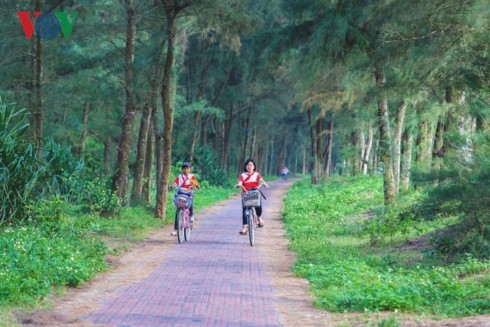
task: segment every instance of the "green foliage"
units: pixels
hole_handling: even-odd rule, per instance
[[[452,225],[443,233],[435,237],[434,241],[440,253],[449,258],[457,257],[465,253],[469,253],[480,258],[490,258],[490,197],[490,134],[486,132],[475,135],[473,143],[474,150],[469,158],[463,154],[464,142],[455,144],[453,149],[449,150],[446,156],[440,162],[440,168],[429,173],[416,175],[416,185],[427,185],[427,194],[423,200],[413,205],[411,209],[413,215],[418,215],[419,219],[432,220],[438,217],[442,218],[456,216],[460,218],[458,222]]]
[[[461,316],[490,313],[488,297],[490,287],[488,272],[490,261],[483,261],[474,256],[468,256],[456,263],[450,264],[422,256],[419,249],[399,251],[412,239],[416,241],[421,235],[428,235],[436,229],[442,228],[447,218],[436,219],[427,225],[422,221],[405,217],[404,221],[399,221],[400,213],[406,212],[411,202],[387,212],[379,209],[383,201],[382,179],[351,178],[347,179],[335,179],[322,185],[311,186],[305,181],[296,183],[287,195],[284,216],[291,249],[295,251],[299,259],[293,268],[296,274],[309,280],[318,306],[334,312],[387,310],[435,314],[442,316]],[[377,246],[368,246],[375,229],[385,229],[375,235],[390,235],[392,243],[381,243]],[[382,218],[376,217],[376,211]]]
[[[196,162],[198,169],[199,174],[201,179],[207,182],[211,185],[218,186],[225,186],[229,183],[226,172],[222,169],[217,156],[212,150],[212,149],[207,146],[199,149],[196,154]]]
[[[0,305],[32,304],[46,297],[54,286],[77,286],[90,279],[97,273],[107,268],[104,256],[107,252],[107,248],[104,243],[93,237],[88,237],[82,232],[70,229],[54,228],[50,225],[28,225],[20,228],[7,227],[0,232]]]
[[[28,141],[24,133],[27,126],[28,115],[25,110],[16,110],[14,106],[5,103],[0,100],[0,125],[3,129],[0,133],[0,222],[13,222],[28,218],[46,221],[55,221],[59,219],[63,201],[80,204],[89,210],[101,214],[113,214],[119,210],[120,204],[117,196],[113,193],[105,180],[94,178],[81,179],[83,166],[81,161],[73,156],[69,148],[64,147],[48,139],[43,147],[42,157],[39,161],[36,147]]]
[[[37,182],[46,170],[47,164],[37,161],[37,152],[34,146],[26,141],[24,134],[28,125],[28,113],[24,110],[17,110],[13,105],[5,103],[0,97],[0,223],[22,219],[25,217],[24,212],[24,208],[30,200],[34,197],[33,193],[36,187]]]
[[[92,179],[85,179],[79,180],[71,177],[69,181],[70,189],[69,198],[71,202],[81,205],[82,208],[99,215],[104,215],[104,216],[116,214],[120,210],[121,206],[120,200],[111,188],[109,179],[94,178]]]
[[[63,207],[66,205],[64,201],[59,194],[52,197],[29,201],[31,202],[25,207],[26,215],[34,220],[42,222],[58,223],[62,222]]]

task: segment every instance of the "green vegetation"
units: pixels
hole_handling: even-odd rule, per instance
[[[422,217],[411,219],[399,214],[409,211],[414,207],[408,196],[404,199],[404,205],[384,213],[383,206],[382,179],[348,178],[334,180],[313,187],[304,181],[297,183],[288,194],[284,215],[288,236],[291,240],[291,249],[296,252],[299,259],[293,270],[299,276],[307,278],[311,283],[317,306],[336,312],[353,311],[374,311],[387,310],[433,314],[444,316],[465,316],[490,312],[490,280],[488,272],[490,265],[488,258],[477,259],[475,254],[468,253],[457,256],[448,256],[436,247],[437,240],[446,237],[441,231],[459,221],[458,217],[440,217],[427,220]],[[422,196],[418,194],[411,199]]]

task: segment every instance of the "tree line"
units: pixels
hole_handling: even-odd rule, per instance
[[[285,164],[294,172],[311,174],[312,184],[335,174],[383,174],[385,204],[390,205],[416,182],[429,181],[436,184],[461,178],[462,171],[480,181],[488,164],[489,88],[488,34],[489,2],[484,0],[388,1],[354,0],[336,1],[274,0],[268,1],[218,0],[89,1],[35,0],[18,3],[2,0],[2,79],[0,86],[2,97],[31,112],[28,130],[38,159],[42,159],[48,138],[70,149],[73,156],[82,159],[90,175],[111,178],[111,188],[124,204],[150,201],[150,189],[156,185],[155,215],[164,219],[168,184],[172,165],[184,159],[195,162],[204,178],[217,185],[237,173],[246,157],[255,158],[264,174],[277,174]],[[69,38],[61,36],[47,41],[37,35],[27,40],[17,15],[19,11],[50,13],[66,12],[72,20],[73,28]]]

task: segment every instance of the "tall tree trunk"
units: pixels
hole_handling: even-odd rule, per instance
[[[85,151],[86,143],[88,135],[88,124],[89,108],[89,104],[85,103],[83,110],[82,123],[82,132],[80,140],[79,151],[80,156],[83,160],[85,157]]]
[[[258,157],[256,142],[257,140],[257,131],[256,126],[257,125],[253,124],[252,133],[252,139],[250,152],[253,159],[254,158],[259,162],[261,162],[262,161],[260,157]],[[262,167],[261,170],[262,171],[263,171]]]
[[[464,111],[466,103],[466,93],[462,90],[460,97],[460,102],[459,104],[462,111],[458,121],[458,130],[459,134],[465,141],[461,148],[461,154],[464,160],[468,164],[472,162],[473,158],[473,143],[471,137],[475,131],[476,125],[476,120],[469,114]]]
[[[137,201],[143,196],[146,202],[151,202],[150,194],[152,179],[152,171],[154,156],[154,140],[159,137],[157,118],[157,108],[158,98],[162,68],[161,58],[165,48],[165,37],[161,38],[150,64],[149,89],[147,99],[147,107],[145,107],[142,117],[138,142],[136,165],[132,194],[132,201]],[[157,169],[157,175],[161,172]]]
[[[369,122],[368,127],[368,136],[366,142],[362,160],[362,171],[364,175],[367,175],[369,166],[369,159],[373,142],[373,141],[374,132],[370,122]]]
[[[125,60],[125,84],[126,104],[125,115],[123,121],[123,125],[119,142],[117,159],[115,169],[115,173],[113,179],[113,188],[116,192],[118,197],[122,200],[123,204],[127,202],[129,175],[129,169],[128,165],[135,112],[136,112],[136,99],[134,87],[134,67],[135,51],[136,23],[135,0],[128,0],[124,4],[128,15],[126,37]]]
[[[312,111],[310,107],[308,107],[307,110],[308,122],[310,134],[311,159],[310,165],[311,179],[311,183],[313,184],[317,184],[318,180],[317,167],[317,156],[318,158],[317,151],[317,135],[315,132],[315,125],[313,124],[312,117]]]
[[[355,156],[351,157],[352,163],[352,167],[351,172],[352,176],[357,176],[360,170],[360,162],[359,158],[362,157],[361,144],[360,140],[361,138],[358,132],[354,130],[355,131],[352,131],[350,136],[351,142],[352,147],[355,149]]]
[[[422,120],[419,124],[419,133],[417,139],[417,146],[418,150],[417,155],[417,162],[419,167],[423,170],[429,170],[431,166],[432,160],[432,150],[433,140],[431,136],[432,134],[432,127],[431,123],[426,120]]]
[[[173,111],[171,95],[171,90],[173,79],[173,73],[174,57],[176,34],[176,20],[179,13],[184,9],[189,6],[189,3],[176,4],[177,1],[171,0],[162,0],[165,12],[167,27],[166,25],[167,39],[167,50],[162,82],[161,95],[163,110],[164,129],[163,132],[163,162],[162,172],[157,182],[160,186],[160,192],[157,192],[156,207],[156,215],[165,223],[166,215],[166,202],[168,191],[167,186],[169,182],[171,167],[172,143],[173,121]]]
[[[237,175],[241,173],[242,172],[242,168],[240,163],[242,163],[246,160],[245,156],[249,156],[252,154],[249,154],[248,149],[249,129],[251,113],[252,109],[249,106],[246,111],[246,117],[241,120],[242,126],[241,124],[241,129],[245,131],[244,135],[241,139],[241,149],[238,160],[239,163],[237,167]]]
[[[327,122],[328,127],[328,131],[326,139],[326,143],[323,158],[324,156],[324,172],[323,174],[327,177],[331,176],[333,168],[332,165],[332,159],[333,137],[333,119],[332,119]]]
[[[403,149],[401,166],[400,175],[400,190],[405,192],[409,189],[410,181],[410,177],[412,161],[412,155],[413,141],[414,137],[413,135],[413,131],[407,129],[403,135]]]
[[[157,117],[158,108],[154,107],[152,111],[151,119],[152,123],[154,137],[154,141],[156,161],[156,199],[155,216],[158,218],[163,218],[162,208],[159,199],[162,198],[163,184],[161,183],[163,174],[163,158],[164,154],[163,145],[163,131],[162,134],[159,130],[158,115]]]
[[[152,186],[153,179],[153,175],[152,173],[153,169],[154,155],[155,149],[154,134],[151,129],[147,134],[147,146],[145,162],[143,178],[144,181],[142,191],[142,196],[147,203],[150,203],[151,199],[150,195]]]
[[[32,120],[34,127],[34,132],[35,140],[37,147],[37,157],[39,160],[42,156],[43,142],[42,144],[43,134],[44,108],[43,87],[44,70],[43,69],[43,46],[41,37],[37,37],[34,58],[34,63],[35,75],[33,80],[34,106],[34,112],[32,116]],[[40,12],[42,4],[41,1],[36,1],[35,10]]]
[[[391,136],[389,122],[388,102],[387,97],[383,88],[385,81],[384,73],[380,67],[377,67],[375,72],[376,84],[381,93],[378,102],[378,109],[377,114],[380,139],[379,149],[380,153],[380,159],[383,163],[384,175],[384,203],[387,205],[393,203],[395,196],[395,185],[394,180],[392,159]]]
[[[396,124],[394,131],[393,142],[393,165],[395,188],[395,193],[398,194],[400,186],[401,152],[401,143],[402,133],[404,128],[405,122],[404,124],[405,119],[406,109],[407,106],[405,101],[402,101],[397,111],[397,115]]]
[[[316,155],[315,161],[316,179],[321,178],[322,168],[323,159],[322,155],[323,145],[323,140],[322,136],[324,135],[324,119],[320,117],[317,117],[316,122],[316,132],[315,130],[316,135],[315,137],[316,143],[316,147],[315,151]]]
[[[231,102],[229,110],[227,112],[227,119],[224,120],[222,130],[222,143],[221,152],[222,154],[221,167],[223,170],[228,172],[229,154],[230,148],[229,150],[231,128],[233,121],[234,116],[233,115],[233,105]]]
[[[275,146],[274,148],[275,142],[273,141],[275,141],[273,137],[270,138],[270,143],[268,159],[267,173],[268,175],[272,175],[272,169],[274,161],[274,152]]]
[[[113,141],[111,136],[107,135],[104,138],[104,171],[106,175],[110,175],[111,173],[112,162],[111,161],[111,157],[112,141]],[[109,121],[111,114],[111,107],[107,105],[104,110],[105,118],[108,122]]]
[[[106,175],[109,175],[111,170],[110,171],[111,163],[111,156],[112,140],[110,136],[106,136],[104,142],[104,171]]]
[[[374,176],[377,172],[378,171],[379,155],[379,138],[376,138],[374,143],[374,147],[373,156],[372,156],[370,172],[371,172],[370,176]]]
[[[140,128],[138,137],[137,152],[134,175],[132,188],[131,199],[132,202],[138,202],[141,198],[143,186],[143,178],[145,167],[145,160],[147,157],[146,153],[147,149],[148,131],[150,130],[151,116],[151,104],[148,102],[145,106],[142,115],[140,124]]]

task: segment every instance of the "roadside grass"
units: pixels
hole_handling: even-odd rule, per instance
[[[80,212],[79,208],[67,206],[63,208],[60,219],[55,222],[30,222],[17,226],[2,226],[0,230],[0,321],[12,321],[8,311],[14,308],[32,308],[43,305],[43,300],[54,292],[62,292],[63,286],[78,286],[89,280],[99,273],[110,268],[105,259],[108,254],[116,255],[128,250],[135,244],[165,225],[174,223],[175,209],[171,202],[173,194],[169,194],[167,206],[167,218],[164,225],[160,219],[155,218],[151,207],[124,207],[116,216],[106,217]],[[198,215],[199,210],[237,193],[237,189],[207,186],[195,196],[195,210]]]
[[[383,207],[382,179],[360,178],[336,178],[314,187],[307,181],[298,181],[288,192],[283,213],[287,235],[290,240],[290,249],[297,253],[298,261],[293,268],[295,275],[309,279],[315,299],[315,305],[333,312],[377,312],[382,311],[405,312],[429,314],[438,317],[458,317],[490,313],[490,295],[489,261],[480,261],[469,255],[458,261],[451,262],[434,252],[431,242],[435,233],[458,221],[458,217],[437,217],[430,221],[419,219],[399,219],[399,214],[404,208],[385,213]],[[404,199],[403,207],[416,200],[422,194],[413,194]]]

